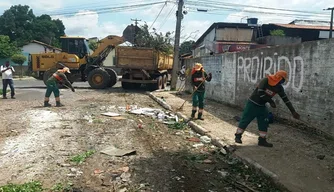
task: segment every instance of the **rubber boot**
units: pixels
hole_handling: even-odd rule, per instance
[[[63,107],[64,105],[59,102],[61,101],[56,101],[56,107]]]
[[[193,118],[191,119],[195,118],[195,113],[196,115],[197,110],[192,110],[191,118]]]
[[[241,141],[242,135],[242,133],[238,134],[235,134],[235,142],[238,143],[242,144],[242,139]]]
[[[203,116],[202,118],[203,113],[199,112],[198,115],[198,119],[200,120],[204,120]]]
[[[51,107],[51,104],[49,104],[49,101],[44,101],[44,107]]]
[[[273,147],[273,144],[267,142],[266,139],[267,138],[259,137],[258,140],[258,144],[259,146],[268,147]]]

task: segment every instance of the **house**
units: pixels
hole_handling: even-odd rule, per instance
[[[44,53],[51,52],[60,53],[61,51],[62,50],[58,48],[47,44],[39,41],[33,40],[28,44],[24,45],[21,49],[23,53],[35,54],[40,53]]]
[[[62,50],[58,48],[47,44],[39,41],[34,40],[29,43],[21,47],[21,54],[23,54],[28,59],[23,63],[22,68],[22,69],[25,74],[28,68],[28,62],[29,54],[34,54],[51,52],[60,53],[61,51]],[[0,64],[6,63],[4,62],[6,61],[10,61],[11,65],[12,65],[17,68],[18,68],[17,64],[16,64],[9,60],[11,59],[9,58],[5,59],[0,59]],[[16,70],[17,72],[15,73],[18,73],[18,70]]]
[[[316,25],[304,25],[294,23],[296,22],[292,22],[288,24],[284,24],[272,23],[262,25],[263,34],[264,36],[268,36],[270,35],[270,31],[275,30],[283,30],[285,34],[285,36],[292,37],[297,37],[301,38],[301,42],[312,41],[324,39],[330,38],[329,37],[330,26]]]
[[[199,57],[207,55],[217,54],[221,53],[228,52],[242,51],[260,47],[265,45],[259,45],[256,41],[257,37],[261,36],[260,29],[259,25],[257,25],[257,18],[249,18],[246,23],[225,23],[223,22],[213,23],[195,43],[195,48],[193,52],[193,57]]]

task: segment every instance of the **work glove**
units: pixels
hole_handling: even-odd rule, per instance
[[[276,106],[275,102],[271,102],[270,105],[272,108],[276,108]]]
[[[209,75],[209,78],[212,78],[212,73],[207,74]]]
[[[73,88],[71,88],[72,92],[75,92],[75,89]]]
[[[296,112],[293,112],[292,114],[295,119],[300,119],[300,115]]]

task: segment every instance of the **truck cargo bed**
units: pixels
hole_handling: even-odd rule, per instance
[[[121,46],[116,48],[116,66],[117,68],[128,69],[141,69],[149,71],[165,70],[169,70],[172,69],[173,61],[173,57],[158,52],[151,48],[129,47],[127,47]]]

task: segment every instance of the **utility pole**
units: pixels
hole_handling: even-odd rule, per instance
[[[175,34],[174,51],[174,55],[173,66],[171,84],[171,90],[176,90],[177,80],[177,72],[179,68],[179,50],[180,38],[181,26],[181,22],[183,15],[182,9],[183,9],[184,2],[183,0],[179,0],[178,5],[178,9],[176,13],[177,18]]]
[[[332,38],[333,24],[333,15],[334,7],[331,8],[323,9],[325,10],[331,10],[331,18],[330,25],[329,38]]]
[[[142,20],[138,20],[136,17],[136,19],[132,19],[130,20],[135,21],[135,27],[134,40],[134,45],[136,48],[137,44],[136,39],[137,33],[137,29],[138,21],[140,21]]]

